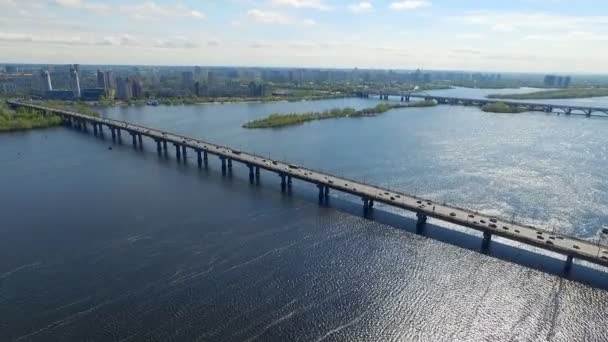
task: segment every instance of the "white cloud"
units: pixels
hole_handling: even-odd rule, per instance
[[[355,13],[359,13],[368,12],[372,10],[373,10],[373,5],[369,2],[358,2],[360,3],[355,3],[348,6],[349,10]]]
[[[270,24],[287,24],[291,23],[291,19],[283,14],[277,12],[258,10],[260,9],[252,9],[247,12],[248,17],[259,23]]]
[[[154,46],[161,48],[193,48],[198,47],[199,44],[192,42],[189,38],[182,36],[175,36],[165,39],[157,40]]]
[[[97,2],[92,2],[80,0],[56,0],[55,3],[59,6],[64,8],[75,9],[85,10],[95,12],[106,12],[110,10],[110,6],[106,4]]]
[[[272,0],[272,4],[282,6],[287,6],[295,8],[308,8],[322,10],[329,10],[333,8],[328,5],[322,0]]]
[[[301,22],[305,25],[312,26],[313,26],[317,24],[317,22],[315,20],[311,19],[306,19]]]
[[[390,10],[391,9],[396,10],[414,10],[426,7],[430,7],[432,5],[430,1],[426,0],[403,0],[405,1],[393,2],[389,5]]]
[[[175,18],[181,18],[202,19],[206,18],[204,14],[197,10],[192,9],[180,4],[172,6],[162,6],[152,1],[148,1],[133,5],[122,5],[118,7],[119,10],[135,19],[152,19]]]

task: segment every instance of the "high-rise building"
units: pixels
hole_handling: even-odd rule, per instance
[[[193,88],[194,84],[194,76],[193,72],[187,71],[182,73],[182,85],[184,89],[190,90]]]
[[[131,81],[131,87],[132,89],[131,93],[132,97],[141,99],[142,98],[144,97],[143,90],[143,85],[140,79],[135,79]]]
[[[97,70],[97,87],[100,88],[107,89],[108,87],[108,83],[107,85],[106,80],[105,73],[99,70]]]
[[[117,79],[117,95],[118,99],[125,101],[129,101],[132,97],[132,87],[131,82],[128,78],[124,78],[120,77],[118,78]]]

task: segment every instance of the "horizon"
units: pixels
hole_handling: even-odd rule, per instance
[[[507,4],[488,3],[480,0],[457,3],[445,0],[400,0],[355,1],[305,0],[230,0],[223,3],[186,0],[175,3],[168,1],[150,1],[30,0],[24,1],[0,0],[0,43],[6,63],[39,64],[67,64],[77,60],[86,65],[205,65],[209,66],[278,67],[361,69],[409,69],[533,73],[569,73],[599,75],[608,74],[608,68],[602,58],[608,50],[601,42],[608,41],[608,16],[595,15],[608,8],[608,4],[585,0],[573,7],[566,1],[515,0]],[[594,51],[593,55],[581,54],[580,51]]]

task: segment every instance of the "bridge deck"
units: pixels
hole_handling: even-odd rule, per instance
[[[481,98],[462,98],[458,97],[436,96],[432,96],[420,94],[411,94],[410,97],[419,98],[443,99],[447,100],[462,101],[474,102],[495,103],[501,102],[519,106],[538,106],[560,108],[569,108],[573,110],[591,110],[601,112],[608,112],[608,108],[587,106],[580,106],[564,104],[552,104],[520,101],[505,99]]]
[[[514,223],[506,220],[476,213],[472,211],[429,201],[401,192],[393,191],[376,186],[362,183],[304,167],[291,165],[287,163],[273,160],[227,147],[184,136],[116,120],[89,116],[69,111],[10,101],[11,105],[28,107],[41,110],[54,112],[58,114],[114,127],[144,135],[157,140],[162,140],[199,151],[205,151],[210,154],[227,158],[246,164],[311,183],[326,186],[332,189],[375,201],[390,206],[426,215],[441,220],[513,240],[604,266],[608,266],[608,246],[602,246],[583,240],[572,237],[556,234],[530,226]]]

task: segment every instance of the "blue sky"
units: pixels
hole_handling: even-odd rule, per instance
[[[190,0],[177,1],[145,0],[124,1],[77,0],[0,0],[0,62],[205,65],[276,66],[443,69],[505,71],[608,73],[608,0],[376,0],[360,1],[338,0]]]

